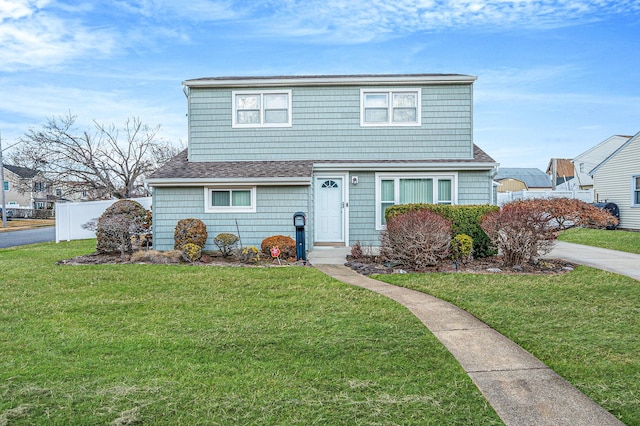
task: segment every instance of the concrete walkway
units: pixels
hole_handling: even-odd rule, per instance
[[[565,242],[557,241],[551,252],[544,257],[559,258],[572,262],[631,277],[640,280],[640,255],[612,250]]]
[[[310,252],[309,260],[317,268],[328,275],[343,282],[371,290],[390,298],[405,306],[422,321],[425,325],[455,357],[506,425],[569,425],[573,426],[612,425],[623,425],[620,421],[586,396],[536,358],[516,344],[463,310],[449,303],[423,293],[374,280],[357,273],[343,265],[349,249],[341,247]],[[560,246],[555,257],[565,257],[558,254],[563,252]]]

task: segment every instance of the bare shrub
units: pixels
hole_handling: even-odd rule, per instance
[[[606,210],[598,208],[591,204],[577,199],[561,198],[552,198],[554,199],[539,200],[540,208],[549,214],[555,221],[560,229],[567,229],[573,227],[584,227],[604,229],[610,226],[614,226],[618,224],[618,219]]]
[[[604,228],[611,225],[617,224],[617,219],[608,212],[597,208],[592,205],[579,200],[563,198],[554,199],[538,199],[520,200],[505,204],[500,211],[490,213],[482,219],[481,226],[495,245],[502,251],[505,266],[519,265],[528,262],[536,261],[539,255],[548,253],[551,249],[558,234],[563,230],[570,227],[577,226]]]
[[[526,262],[535,260],[539,255],[547,253],[551,248],[557,235],[558,227],[552,223],[553,217],[544,211],[544,200],[532,199],[530,200],[519,200],[506,204],[498,211],[490,213],[482,219],[481,226],[491,240],[502,252],[504,265],[509,266],[519,265]]]
[[[132,253],[133,250],[131,240],[131,235],[138,235],[144,231],[147,227],[146,220],[147,212],[141,204],[133,200],[119,200],[106,209],[97,221],[96,228],[97,245],[95,250],[99,253],[111,253],[120,252],[122,257],[127,253]],[[91,226],[91,222],[89,222],[87,226]]]
[[[424,270],[430,266],[434,266],[440,261],[448,256],[451,239],[451,222],[434,213],[427,210],[419,210],[396,216],[387,222],[387,228],[381,235],[381,259],[392,262],[417,270]]]

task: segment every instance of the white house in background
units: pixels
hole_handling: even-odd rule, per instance
[[[635,136],[631,137],[593,169],[589,174],[593,179],[593,185],[596,201],[616,203],[620,211],[620,219],[619,228],[640,230],[640,131]]]
[[[590,172],[624,144],[631,138],[631,136],[615,135],[603,141],[577,156],[572,160],[574,167],[574,177],[575,181],[571,181],[573,189],[593,189],[593,179]]]

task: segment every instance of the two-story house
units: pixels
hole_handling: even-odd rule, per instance
[[[295,236],[292,215],[300,210],[307,214],[306,245],[349,245],[356,242],[366,245],[379,245],[379,233],[385,226],[384,210],[391,205],[404,203],[491,204],[494,198],[492,181],[497,163],[473,143],[473,86],[476,76],[452,74],[414,74],[410,75],[358,75],[255,77],[222,77],[187,80],[183,83],[188,105],[188,148],[150,176],[147,182],[153,188],[154,244],[158,250],[173,249],[173,234],[177,221],[184,218],[197,218],[205,221],[210,237],[206,249],[216,249],[210,241],[218,232],[238,233],[244,245],[259,245],[265,237],[279,234]]]

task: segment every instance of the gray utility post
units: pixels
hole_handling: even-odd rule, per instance
[[[5,196],[4,175],[4,165],[2,155],[2,138],[0,132],[0,181],[2,185],[1,195],[2,207],[2,228],[6,227],[6,200]]]

